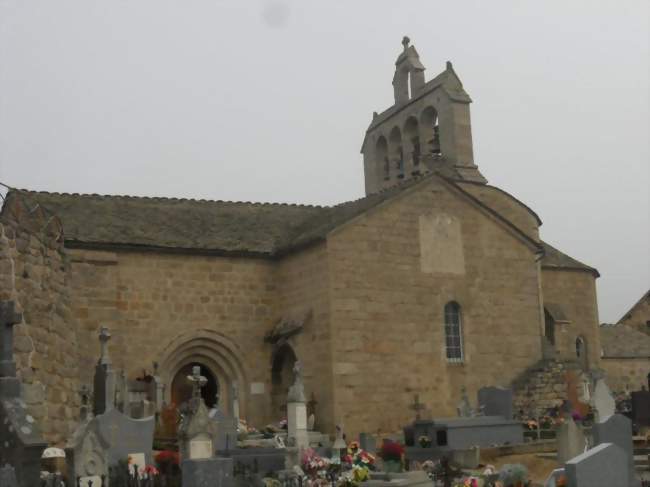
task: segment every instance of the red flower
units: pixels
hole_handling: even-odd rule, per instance
[[[169,450],[164,450],[155,455],[155,462],[159,467],[163,466],[172,465],[179,465],[180,461],[180,457],[178,452],[173,451]]]
[[[404,449],[402,445],[396,442],[386,440],[382,445],[380,451],[378,455],[384,460],[393,461],[400,461],[404,453]]]

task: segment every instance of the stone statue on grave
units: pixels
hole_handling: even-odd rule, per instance
[[[293,384],[290,388],[288,393],[287,402],[294,402],[305,403],[306,399],[302,375],[302,367],[300,362],[296,361],[293,368],[294,376],[294,380]]]
[[[472,409],[467,395],[467,391],[464,385],[461,388],[461,400],[458,405],[457,410],[459,417],[472,417],[475,415]]]

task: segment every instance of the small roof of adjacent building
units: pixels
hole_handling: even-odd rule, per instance
[[[602,358],[650,358],[650,336],[647,335],[629,326],[621,324],[603,324],[600,328],[600,333],[602,352]]]

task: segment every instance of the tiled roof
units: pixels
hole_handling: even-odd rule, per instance
[[[629,326],[620,324],[615,325],[607,324],[603,324],[600,328],[601,345],[603,352],[603,358],[650,358],[650,336],[647,335]]]
[[[2,210],[2,218],[11,218],[12,199],[17,199],[29,208],[39,206],[58,217],[62,223],[66,245],[71,246],[150,248],[163,250],[275,256],[282,255],[325,238],[330,231],[383,202],[433,176],[428,174],[366,197],[331,207],[287,204],[260,203],[149,197],[115,196],[40,192],[11,189]],[[550,245],[541,242],[546,252],[542,262],[545,267],[579,269],[598,273],[594,269],[564,254]],[[475,196],[478,201],[536,245],[518,226],[490,205],[490,201]],[[451,176],[440,175],[449,183],[464,191]]]
[[[542,266],[545,268],[554,269],[567,269],[588,271],[592,273],[597,277],[601,276],[596,269],[585,264],[571,257],[545,242],[542,242],[545,254],[542,260]]]

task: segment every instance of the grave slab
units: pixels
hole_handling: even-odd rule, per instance
[[[498,387],[491,386],[479,389],[478,394],[478,398],[479,408],[485,416],[499,416],[512,421],[513,415],[513,395],[512,390]]]
[[[564,465],[569,487],[612,487],[616,486],[623,487],[629,485],[629,471],[625,452],[617,446],[611,443],[603,443],[570,460]]]
[[[615,445],[622,450],[626,458],[628,469],[629,484],[620,484],[622,487],[628,485],[631,487],[636,487],[640,484],[636,479],[634,460],[634,451],[632,433],[632,422],[626,417],[619,414],[614,414],[605,421],[593,424],[592,433],[595,445],[610,443]]]

